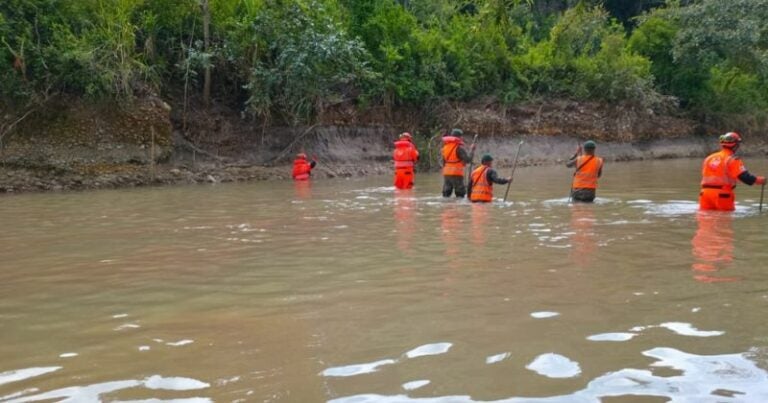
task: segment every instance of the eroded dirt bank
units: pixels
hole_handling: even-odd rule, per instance
[[[609,161],[688,157],[702,157],[715,148],[719,128],[703,127],[685,118],[604,105],[559,101],[501,109],[493,105],[446,105],[431,109],[428,115],[411,111],[374,110],[364,111],[341,107],[326,112],[316,125],[292,128],[264,126],[241,116],[239,112],[223,108],[181,110],[158,98],[145,98],[129,106],[97,106],[74,102],[59,102],[22,124],[13,135],[5,139],[0,157],[0,192],[57,191],[173,184],[289,179],[292,156],[300,150],[317,157],[320,163],[313,174],[319,177],[340,177],[391,173],[391,143],[399,132],[414,132],[422,155],[421,170],[438,169],[439,133],[454,127],[463,128],[467,143],[478,134],[477,153],[492,152],[499,167],[509,166],[521,141],[520,165],[559,164],[571,154],[578,143],[587,139],[599,141],[598,153]],[[752,154],[766,154],[768,147],[759,134],[753,134],[744,150]]]

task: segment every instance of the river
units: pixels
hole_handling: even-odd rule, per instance
[[[556,166],[518,168],[508,204],[476,205],[439,196],[441,177],[418,174],[415,190],[394,192],[390,177],[320,180],[310,183],[272,182],[8,196],[0,198],[3,229],[0,241],[0,401],[348,402],[464,402],[487,401],[524,402],[661,402],[768,402],[768,236],[765,229],[768,212],[759,213],[760,187],[738,187],[736,213],[696,213],[700,160],[683,160],[607,163],[595,205],[568,204],[570,171]],[[747,159],[752,172],[767,173],[768,163]]]

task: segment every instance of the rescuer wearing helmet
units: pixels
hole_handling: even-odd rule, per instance
[[[464,183],[464,169],[465,163],[471,162],[471,158],[463,146],[464,144],[462,139],[463,131],[454,127],[450,134],[445,134],[442,139],[443,143],[442,154],[444,183],[442,193],[443,197],[449,197],[455,192],[456,197],[463,198],[466,194],[466,187]],[[474,149],[474,143],[471,148]]]
[[[394,177],[394,186],[398,189],[409,189],[413,187],[415,174],[414,173],[415,163],[418,161],[419,153],[412,141],[412,134],[405,132],[400,135],[398,140],[394,142],[395,148],[393,154],[394,166],[395,170]]]
[[[598,182],[598,178],[602,176],[603,159],[595,155],[596,143],[591,140],[587,140],[583,145],[583,155],[582,152],[582,146],[578,147],[576,152],[569,160],[566,164],[567,167],[575,167],[572,181],[571,192],[571,198],[577,202],[593,202],[596,196],[596,190]]]
[[[484,154],[481,159],[481,165],[472,172],[471,177],[471,189],[470,200],[473,202],[491,202],[493,198],[493,190],[492,186],[494,183],[503,185],[512,181],[512,178],[499,178],[496,171],[492,167],[493,157],[489,154]]]
[[[293,179],[299,181],[303,181],[308,180],[311,174],[311,170],[315,167],[317,162],[313,159],[312,161],[308,161],[306,154],[302,153],[296,154],[293,167],[292,175]]]
[[[735,156],[742,140],[741,136],[735,132],[729,132],[719,137],[721,150],[709,155],[702,164],[702,177],[699,204],[701,210],[710,210],[733,211],[735,207],[735,194],[733,190],[738,180],[750,186],[756,184],[763,185],[767,182],[764,176],[754,176],[748,171],[739,157]]]

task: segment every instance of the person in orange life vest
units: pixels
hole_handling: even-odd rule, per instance
[[[701,210],[710,210],[733,211],[735,207],[735,193],[733,192],[738,180],[750,186],[755,184],[764,185],[767,179],[763,176],[754,176],[747,170],[740,158],[734,155],[738,149],[742,139],[737,132],[729,132],[719,137],[721,150],[707,156],[702,165],[702,173],[701,190],[699,200],[699,206]]]
[[[308,162],[306,154],[302,153],[298,153],[294,162],[292,176],[294,180],[302,181],[303,180],[308,180],[311,174],[311,170],[316,166],[316,162],[313,158],[313,160]]]
[[[496,171],[492,167],[493,157],[489,154],[485,154],[481,159],[481,165],[473,171],[471,175],[472,191],[470,195],[470,200],[473,202],[491,202],[493,197],[493,189],[492,187],[494,183],[503,185],[512,181],[512,178],[499,178]]]
[[[598,180],[601,176],[604,162],[603,159],[595,155],[596,145],[594,141],[588,140],[583,145],[584,154],[581,154],[582,149],[581,145],[577,148],[577,152],[572,156],[566,164],[567,167],[576,167],[573,177],[571,192],[572,199],[577,202],[593,202],[595,198]]]
[[[404,132],[399,136],[399,140],[394,142],[395,148],[393,155],[394,165],[395,169],[394,184],[397,189],[409,189],[413,187],[414,181],[414,167],[419,157],[419,153],[412,141],[412,137],[410,133]]]
[[[449,136],[447,133],[442,137],[443,143],[442,154],[444,183],[442,193],[443,197],[449,197],[455,192],[456,197],[463,198],[466,194],[466,187],[464,183],[464,171],[465,163],[469,163],[471,160],[469,155],[463,146],[464,144],[462,139],[463,131],[454,127]],[[474,149],[474,143],[471,148]]]

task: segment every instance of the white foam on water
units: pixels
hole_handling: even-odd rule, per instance
[[[178,346],[182,346],[186,345],[191,344],[195,341],[187,339],[186,339],[175,342],[171,342],[165,343],[166,345],[171,346],[177,347]]]
[[[539,312],[534,312],[530,314],[530,316],[537,319],[541,319],[555,317],[560,315],[561,314],[557,312],[545,311],[541,311]]]
[[[165,400],[155,399],[133,400],[121,400],[120,403],[213,403],[213,400],[208,398],[194,397],[192,398],[186,398]]]
[[[142,345],[143,346],[139,346],[138,349],[140,351],[148,351],[152,348],[150,346]]]
[[[37,388],[30,388],[12,393],[8,395],[2,396],[0,396],[0,401],[4,402],[8,400],[16,398],[27,394],[34,393],[38,392],[40,390]]]
[[[154,390],[177,391],[183,391],[198,390],[208,388],[210,384],[190,378],[176,377],[163,377],[158,374],[142,380],[124,380],[107,382],[84,386],[73,386],[29,396],[25,396],[18,399],[10,401],[15,403],[53,400],[65,402],[103,402],[101,395],[112,393],[119,391],[143,386],[148,389]],[[195,397],[170,400],[149,399],[139,401],[154,402],[211,402],[210,399]]]
[[[699,307],[695,307],[691,309],[691,312],[696,313],[700,311],[702,309]]]
[[[647,329],[656,328],[665,328],[683,336],[702,337],[710,337],[719,336],[726,333],[723,331],[705,331],[699,330],[689,323],[679,322],[668,322],[657,325],[636,326],[628,330],[635,332],[641,332]]]
[[[630,200],[625,203],[629,204],[649,204],[654,203],[650,200],[644,199],[639,199],[635,200]]]
[[[347,377],[370,373],[378,371],[379,367],[394,364],[398,361],[391,359],[385,359],[369,363],[357,364],[328,368],[321,372],[321,376],[332,377]]]
[[[70,352],[66,353],[64,353],[59,355],[60,358],[69,358],[78,356],[78,353]]]
[[[594,341],[608,341],[619,342],[626,341],[630,340],[638,335],[634,333],[617,332],[615,333],[605,333],[592,335],[587,337],[587,340]]]
[[[131,323],[125,323],[127,324],[123,324],[113,329],[113,330],[118,331],[120,331],[128,329],[133,329],[140,328],[141,326],[137,324]]]
[[[63,367],[57,366],[51,366],[49,367],[35,367],[23,369],[16,370],[12,370],[0,373],[0,385],[27,379],[43,375],[48,373],[55,372]]]
[[[487,365],[488,364],[492,364],[500,362],[510,357],[512,353],[506,352],[487,357],[485,361]]]
[[[149,389],[158,390],[185,391],[208,388],[210,384],[190,378],[180,377],[163,377],[159,375],[154,375],[145,379],[143,383]]]
[[[654,204],[652,203],[633,207],[643,208],[646,209],[645,214],[666,217],[671,217],[695,214],[699,210],[697,202],[686,200],[671,200],[665,203]]]
[[[749,353],[717,355],[699,355],[689,354],[672,348],[658,347],[643,352],[643,355],[656,359],[652,367],[668,367],[680,371],[679,375],[656,376],[651,370],[626,368],[604,374],[593,379],[582,389],[566,395],[529,398],[525,397],[511,397],[494,401],[509,403],[597,403],[609,397],[661,397],[673,402],[687,403],[710,402],[761,403],[768,401],[768,373],[749,358]],[[427,398],[412,398],[405,395],[396,395],[361,394],[334,399],[329,401],[333,403],[394,403],[429,402],[480,403],[469,396],[446,396]]]
[[[444,343],[436,343],[424,345],[415,348],[405,353],[408,358],[414,358],[424,356],[437,355],[446,353],[452,346],[452,343],[442,342]]]
[[[705,331],[699,330],[694,327],[689,323],[677,322],[666,322],[668,323],[663,323],[659,326],[670,330],[678,334],[686,336],[701,337],[709,337],[720,336],[726,333],[723,331]]]
[[[538,356],[536,359],[526,366],[526,368],[539,374],[551,378],[569,378],[577,376],[582,372],[578,363],[564,356],[553,353],[547,353]]]
[[[425,386],[429,384],[431,382],[428,380],[415,380],[417,381],[412,381],[402,384],[402,388],[409,391],[418,389]]]
[[[118,314],[112,315],[112,318],[124,318],[128,316],[128,314],[126,313],[120,313],[122,314]]]

